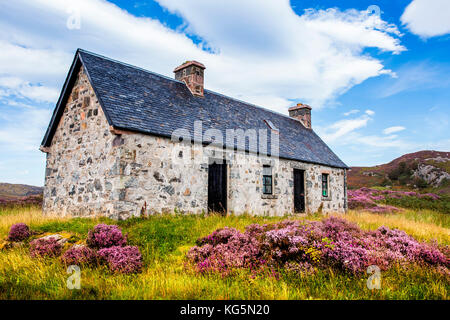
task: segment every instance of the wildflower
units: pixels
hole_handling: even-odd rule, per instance
[[[127,246],[123,247],[119,246],[112,246],[112,247],[100,249],[98,252],[98,256],[104,261],[107,262],[109,269],[114,272],[127,273],[136,273],[142,270],[143,263],[141,254],[137,246]]]
[[[58,256],[61,254],[62,246],[55,238],[39,238],[41,239],[36,239],[30,242],[30,255],[33,257],[45,257],[43,256],[52,257]]]
[[[87,241],[86,239],[87,244],[90,248],[94,248],[98,249],[111,247],[114,246],[122,246],[126,245],[127,241],[126,236],[123,235],[122,232],[118,226],[114,225],[99,224],[94,227],[94,229],[89,231]]]
[[[26,224],[22,223],[18,223],[11,226],[8,236],[8,240],[11,241],[17,242],[25,240],[29,238],[31,234],[29,228]]]

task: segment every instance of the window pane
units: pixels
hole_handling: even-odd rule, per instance
[[[322,196],[327,197],[328,195],[328,174],[322,174]]]
[[[269,166],[264,165],[263,168],[263,175],[268,176],[268,175],[272,175],[272,168]]]
[[[271,194],[272,192],[272,176],[263,176],[263,193],[267,194]]]

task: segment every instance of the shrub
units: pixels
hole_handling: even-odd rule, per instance
[[[98,249],[107,248],[115,246],[122,246],[126,245],[127,241],[126,236],[123,235],[121,229],[116,225],[97,224],[94,229],[89,231],[88,236],[86,242],[89,247]]]
[[[258,241],[248,233],[242,233],[235,229],[231,228],[226,228],[217,230],[207,237],[202,238],[197,241],[200,245],[192,248],[188,253],[191,260],[197,262],[197,268],[198,272],[217,271],[221,273],[226,273],[234,268],[245,267],[253,268],[258,266],[260,261],[260,253]]]
[[[29,238],[30,234],[31,235],[29,227],[26,224],[22,223],[18,223],[11,226],[8,236],[8,240],[16,242],[23,241]]]
[[[392,185],[392,181],[387,177],[385,177],[380,184],[382,186],[390,186]]]
[[[105,248],[98,251],[98,255],[103,261],[107,262],[109,269],[114,272],[127,273],[136,273],[141,271],[143,263],[142,261],[142,257],[139,251],[139,248],[135,246],[127,246],[123,247],[119,246],[112,246],[114,247]]]
[[[445,212],[450,212],[450,197],[443,195],[439,195],[432,193],[419,193],[411,191],[378,190],[370,188],[362,188],[354,190],[348,190],[348,207],[351,209],[361,209],[376,213],[387,213],[401,210],[397,207],[417,209],[427,209]]]
[[[46,238],[48,239],[39,238],[41,239],[36,239],[30,242],[30,255],[33,257],[53,257],[58,256],[61,254],[62,246],[56,239],[52,238]]]
[[[235,268],[246,268],[252,271],[258,270],[283,268],[287,271],[296,273],[309,274],[317,268],[331,268],[338,271],[351,274],[365,272],[368,266],[374,264],[385,270],[398,263],[415,263],[448,268],[448,247],[440,248],[434,245],[419,242],[402,231],[381,227],[374,231],[363,231],[357,225],[340,218],[332,217],[319,221],[284,221],[275,224],[262,226],[253,224],[247,227],[244,233],[232,228],[224,228],[215,231],[210,235],[198,240],[198,245],[191,248],[187,254],[188,261],[192,262],[198,272],[219,272],[223,274],[228,274]]]
[[[413,183],[418,187],[418,188],[423,189],[428,187],[428,185],[427,181],[422,178],[415,178]]]
[[[62,262],[68,265],[94,264],[97,260],[97,253],[92,249],[85,246],[79,245],[74,245],[64,253],[61,257]]]
[[[381,191],[373,189],[367,188],[361,188],[356,190],[348,190],[348,205],[349,209],[363,209],[375,213],[387,213],[396,211],[400,210],[398,208],[391,206],[380,206],[375,202],[385,200],[386,194],[396,197],[396,192],[388,190]]]

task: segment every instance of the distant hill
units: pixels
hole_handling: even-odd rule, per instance
[[[0,198],[8,199],[12,199],[22,197],[36,195],[42,195],[43,193],[43,187],[32,186],[28,185],[20,184],[0,183]]]
[[[351,167],[348,173],[348,185],[350,189],[363,187],[384,186],[399,186],[403,187],[428,189],[445,193],[450,194],[450,152],[431,151],[427,150],[403,155],[388,163],[371,167]]]

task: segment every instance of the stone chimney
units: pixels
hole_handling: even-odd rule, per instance
[[[195,61],[186,61],[186,62],[174,69],[175,79],[185,82],[186,86],[188,87],[192,94],[196,96],[203,97],[204,95],[204,71],[205,67],[202,63]]]
[[[289,113],[289,116],[298,120],[307,128],[311,129],[311,107],[308,105],[300,103],[296,104],[298,105],[292,107],[288,109]]]

